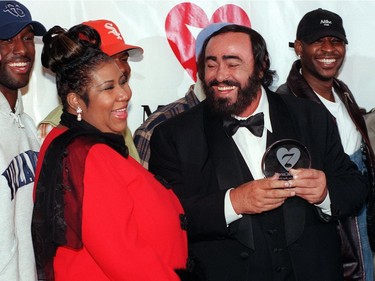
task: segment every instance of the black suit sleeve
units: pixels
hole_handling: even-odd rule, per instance
[[[179,199],[186,213],[188,224],[188,233],[190,241],[197,239],[216,239],[216,238],[229,235],[224,214],[224,198],[226,190],[220,190],[215,179],[216,177],[212,175],[213,171],[204,141],[200,141],[201,134],[196,132],[194,133],[188,130],[193,130],[190,125],[183,126],[179,125],[174,127],[172,123],[165,127],[163,123],[154,130],[150,143],[151,147],[151,155],[149,163],[149,170],[154,174],[163,178],[173,190]],[[194,136],[194,139],[190,139],[185,136]]]
[[[337,127],[334,122],[329,119],[328,123],[327,144],[325,154],[326,156],[324,169],[326,176],[328,189],[330,194],[332,215],[337,218],[350,216],[362,209],[367,197],[369,189],[368,181],[358,170],[356,164],[351,161],[348,155],[344,153]]]
[[[366,178],[358,171],[357,167],[344,152],[337,127],[331,114],[322,106],[310,101],[292,97],[283,99],[287,101],[287,106],[293,120],[295,120],[298,134],[302,137],[302,141],[308,148],[310,152],[312,160],[312,168],[320,170],[325,173],[326,179],[331,201],[332,219],[341,218],[353,215],[363,207],[369,190],[368,182]]]

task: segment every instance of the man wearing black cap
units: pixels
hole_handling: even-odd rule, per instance
[[[360,171],[369,176],[369,181],[374,187],[373,176],[374,159],[364,120],[352,94],[346,84],[336,78],[345,58],[347,40],[341,17],[334,13],[320,8],[307,13],[301,20],[297,28],[296,39],[294,43],[290,43],[299,58],[294,63],[285,84],[281,85],[277,92],[284,94],[292,94],[296,96],[314,101],[324,107],[331,113],[335,120],[340,134],[340,138],[345,151],[357,165]],[[366,221],[366,206],[353,217],[350,217],[342,221],[340,229],[343,239],[342,253],[346,280],[373,280],[373,269],[372,254],[369,244]],[[375,239],[375,232],[370,232],[371,236]]]
[[[25,281],[36,280],[34,255],[31,237],[31,218],[33,207],[32,193],[34,180],[36,161],[39,149],[39,143],[35,126],[31,118],[23,112],[22,97],[19,89],[24,87],[28,84],[34,61],[35,54],[34,35],[41,36],[47,31],[41,23],[32,20],[30,13],[26,7],[17,1],[0,1],[0,126],[1,130],[0,143],[0,255],[0,280]]]

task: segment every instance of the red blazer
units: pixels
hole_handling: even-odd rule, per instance
[[[82,207],[82,240],[84,245],[82,249],[76,250],[65,247],[59,247],[54,260],[54,268],[56,281],[101,280],[171,280],[175,281],[180,280],[173,270],[186,268],[187,252],[187,243],[186,232],[181,227],[179,214],[183,214],[183,210],[177,198],[172,191],[167,189],[156,180],[153,175],[146,170],[132,158],[125,159],[114,150],[103,144],[94,144],[88,152],[85,164],[85,169],[83,177],[84,191]],[[37,174],[38,178],[46,149],[54,138],[61,134],[63,130],[56,127],[47,137],[42,146],[38,161]],[[81,144],[73,141],[69,146],[70,153],[67,160],[74,164],[74,146]],[[74,171],[69,176],[75,178]]]

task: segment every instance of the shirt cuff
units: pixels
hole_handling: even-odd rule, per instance
[[[330,205],[331,207],[330,195],[329,197],[329,193],[328,191],[325,199],[324,199],[322,203],[318,204],[313,204],[317,207],[320,208],[323,213],[330,216],[332,215]]]
[[[230,197],[230,191],[234,188],[227,190],[224,200],[224,213],[227,225],[241,218],[242,218],[242,214],[237,214],[234,209],[231,202]]]

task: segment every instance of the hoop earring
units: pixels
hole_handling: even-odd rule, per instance
[[[78,106],[76,110],[77,116],[77,121],[81,121],[82,119],[82,109]]]

